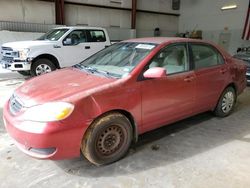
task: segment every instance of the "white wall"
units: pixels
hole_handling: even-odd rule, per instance
[[[52,2],[48,2],[29,0],[0,0],[0,21],[9,21],[20,22],[33,23],[50,24],[54,24],[55,22],[55,12],[54,3]]]
[[[179,21],[179,31],[182,32],[191,31],[195,29],[203,31],[203,39],[208,40],[214,41],[215,43],[219,43],[219,37],[220,33],[227,32],[231,33],[230,45],[228,51],[233,55],[238,47],[246,45],[250,45],[250,42],[241,40],[241,37],[244,26],[245,19],[248,7],[249,0],[204,0],[182,0],[181,3],[181,8],[180,13],[181,15]],[[237,9],[221,11],[221,6],[231,4],[235,2],[238,6]],[[225,31],[224,28],[228,28],[228,31]]]

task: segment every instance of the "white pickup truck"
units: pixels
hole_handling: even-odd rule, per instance
[[[51,30],[36,40],[32,41],[27,41],[11,42],[3,44],[1,50],[2,59],[1,62],[3,68],[18,72],[23,75],[30,74],[33,76],[44,74],[60,68],[71,66],[80,62],[97,52],[110,45],[110,40],[107,32],[105,29],[96,27],[59,27]]]

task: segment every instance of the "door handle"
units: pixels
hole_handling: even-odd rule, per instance
[[[85,46],[85,49],[90,49],[90,46]]]
[[[192,76],[188,76],[185,78],[184,79],[185,82],[190,82],[194,80],[194,77]]]

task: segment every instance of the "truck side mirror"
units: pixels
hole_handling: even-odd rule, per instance
[[[66,45],[72,45],[72,39],[70,38],[65,38],[67,39],[63,41],[63,44]]]

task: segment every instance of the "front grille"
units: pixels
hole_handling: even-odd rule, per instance
[[[14,57],[3,56],[2,60],[6,62],[10,62],[9,63],[13,62],[14,58]]]
[[[250,67],[247,67],[247,72],[250,73]]]
[[[8,47],[2,47],[2,50],[5,51],[13,51],[13,49]]]
[[[18,97],[13,94],[10,99],[9,102],[9,108],[12,114],[14,114],[14,115],[21,111],[21,110],[23,107],[23,106],[21,102],[18,98]]]

